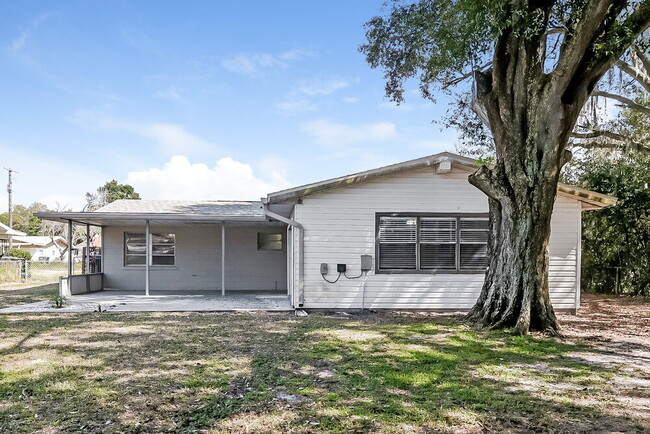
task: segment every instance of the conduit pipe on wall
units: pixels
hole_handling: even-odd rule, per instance
[[[302,307],[304,303],[304,286],[303,282],[304,278],[304,262],[303,258],[304,254],[304,229],[303,225],[294,220],[290,219],[268,210],[266,201],[263,198],[263,208],[264,214],[270,218],[286,224],[298,230],[299,245],[298,264],[299,271],[298,274],[298,307]]]

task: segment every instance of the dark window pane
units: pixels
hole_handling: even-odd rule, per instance
[[[143,255],[127,255],[126,258],[126,265],[145,265],[145,256]]]
[[[420,268],[425,269],[456,269],[456,253],[455,255],[456,244],[420,244]]]
[[[488,231],[477,231],[461,230],[461,243],[469,242],[470,243],[487,243],[488,239]]]
[[[174,265],[174,256],[153,256],[152,259],[152,265]]]
[[[460,229],[489,230],[489,218],[460,218]]]
[[[487,244],[461,244],[460,249],[460,269],[485,269],[487,266]]]
[[[379,269],[416,269],[416,256],[415,243],[380,243],[379,248]]]
[[[264,251],[279,251],[283,249],[283,233],[257,233],[257,249]]]

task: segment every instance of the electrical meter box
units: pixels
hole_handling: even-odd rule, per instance
[[[361,255],[361,271],[370,271],[372,268],[372,256],[370,255]]]
[[[326,275],[328,272],[328,264],[326,263],[321,263],[320,266],[320,272],[322,275]]]

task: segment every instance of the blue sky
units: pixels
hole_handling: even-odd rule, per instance
[[[309,2],[304,1],[191,2],[117,1],[2,2],[0,9],[0,162],[19,171],[14,188],[14,203],[28,204],[35,201],[77,209],[84,204],[83,195],[110,179],[132,183],[145,199],[255,199],[272,191],[448,150],[453,151],[457,133],[432,123],[446,111],[446,99],[440,99],[436,105],[419,97],[414,82],[404,105],[398,108],[384,98],[381,71],[370,69],[356,48],[364,41],[363,23],[380,12],[383,0]],[[7,209],[5,191],[0,192],[0,211]]]

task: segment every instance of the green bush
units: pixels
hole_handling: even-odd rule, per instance
[[[31,257],[32,258],[30,253],[24,250],[23,250],[15,248],[7,252],[5,256],[13,257],[22,259],[27,260],[31,260]]]

